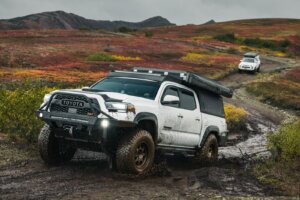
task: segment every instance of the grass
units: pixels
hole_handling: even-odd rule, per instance
[[[262,163],[257,164],[253,171],[257,177],[259,181],[265,184],[271,185],[283,191],[289,195],[300,195],[300,182],[299,184],[300,176],[300,118],[293,123],[282,126],[279,131],[272,134],[268,137],[269,145],[268,143],[269,148],[273,154],[273,158]]]
[[[294,110],[298,114],[300,114],[300,66],[291,70],[283,76],[276,77],[271,80],[260,82],[256,82],[251,84],[246,87],[247,91],[254,94],[262,101],[281,108]]]
[[[266,39],[256,38],[244,38],[236,37],[234,33],[224,33],[226,34],[221,34],[214,36],[214,39],[217,40],[225,42],[234,43],[236,43],[242,45],[251,46],[249,47],[264,48],[269,49],[274,51],[278,51],[285,52],[287,48],[291,45],[291,42],[287,39],[277,41],[277,40]]]
[[[96,52],[98,53],[94,53],[90,55],[86,58],[86,61],[116,61],[118,60],[114,57],[108,54],[101,52]]]

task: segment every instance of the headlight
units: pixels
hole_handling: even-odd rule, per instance
[[[135,113],[135,109],[134,105],[128,103],[114,102],[106,102],[105,104],[107,109],[111,112],[131,112]]]
[[[50,99],[51,98],[51,94],[47,94],[44,96],[43,103],[47,103]]]

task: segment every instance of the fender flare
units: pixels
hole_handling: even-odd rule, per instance
[[[218,138],[220,133],[219,128],[216,126],[211,125],[213,126],[208,126],[206,129],[202,138],[202,140],[200,144],[200,148],[203,146],[207,138],[211,132],[214,132],[218,134],[216,136],[218,140],[220,139]]]
[[[135,116],[134,121],[134,122],[137,126],[139,122],[144,120],[148,120],[154,122],[155,126],[154,128],[155,128],[154,138],[152,138],[156,141],[157,141],[158,133],[158,120],[156,115],[152,113],[146,112],[143,112],[139,113]]]

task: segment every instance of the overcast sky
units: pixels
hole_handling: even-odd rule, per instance
[[[300,0],[0,0],[0,19],[6,19],[40,12],[60,10],[77,14],[86,18],[104,20],[122,20],[135,22],[143,20],[150,17],[159,15],[167,18],[172,22],[180,25],[193,23],[200,24],[212,19],[219,21],[225,21],[238,19],[257,18],[300,18]]]

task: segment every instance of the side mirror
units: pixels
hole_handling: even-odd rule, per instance
[[[163,99],[162,104],[179,104],[179,97],[171,95],[166,95]]]

